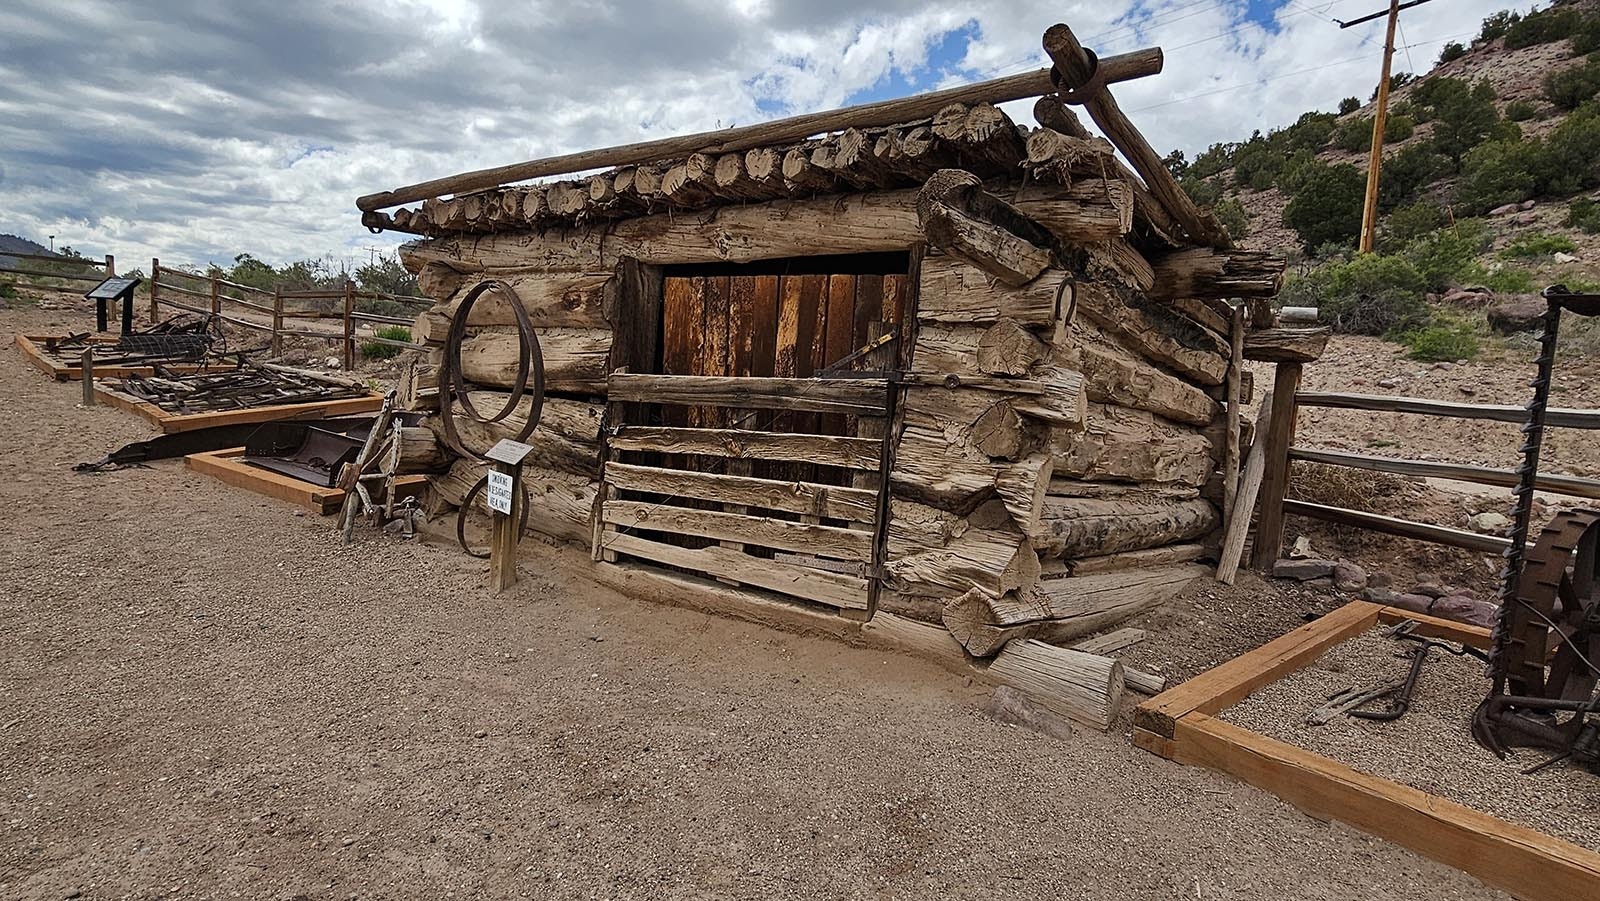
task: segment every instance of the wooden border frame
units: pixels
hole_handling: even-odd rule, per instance
[[[171,414],[155,405],[111,388],[97,385],[95,389],[96,397],[108,405],[140,416],[158,426],[165,435],[222,425],[286,420],[319,419],[376,411],[382,406],[383,396],[372,392],[363,397],[308,403],[272,405],[236,410],[186,414]]]
[[[1148,700],[1135,709],[1134,744],[1175,762],[1214,769],[1273,793],[1316,818],[1338,820],[1470,874],[1525,901],[1555,901],[1600,896],[1600,854],[1391,780],[1373,776],[1296,746],[1259,735],[1214,717],[1253,692],[1310,664],[1330,648],[1380,624],[1414,621],[1420,634],[1487,648],[1489,630],[1408,611],[1364,602],[1354,602]]]
[[[328,515],[341,509],[345,493],[343,489],[317,486],[286,475],[251,465],[241,459],[246,449],[240,447],[192,454],[185,456],[186,467],[218,479],[226,484],[307,508],[321,515]],[[402,498],[420,492],[426,483],[426,476],[403,476],[395,480],[395,489]]]
[[[42,345],[51,340],[67,336],[14,335],[14,343],[27,362],[57,381],[82,380],[81,365],[59,362],[46,353]],[[95,364],[94,371],[96,378],[119,378],[133,376],[150,377],[155,374],[155,367],[151,365],[135,365]],[[226,371],[235,368],[231,366],[223,367],[212,366],[202,363],[163,363],[162,367],[170,372],[183,373],[193,373],[209,371]],[[106,336],[90,336],[88,341],[98,344],[117,344],[117,338]]]

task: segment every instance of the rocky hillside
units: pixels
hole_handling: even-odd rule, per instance
[[[1480,36],[1469,45],[1448,44],[1434,68],[1418,76],[1405,72],[1394,77],[1381,186],[1379,252],[1400,256],[1407,247],[1463,223],[1475,242],[1470,263],[1449,272],[1424,272],[1424,294],[1440,295],[1465,287],[1485,287],[1512,293],[1563,280],[1580,290],[1600,290],[1600,51],[1600,0],[1566,0],[1534,13],[1503,12],[1484,21]],[[1215,145],[1189,162],[1176,153],[1168,162],[1199,201],[1214,204],[1250,248],[1294,249],[1294,271],[1303,276],[1347,259],[1360,225],[1360,204],[1374,104],[1349,97],[1336,112],[1308,112],[1296,122],[1236,144]],[[1421,253],[1411,252],[1411,262],[1425,271]]]

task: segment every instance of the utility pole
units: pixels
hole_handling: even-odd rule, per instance
[[[1420,5],[1429,0],[1412,0],[1403,4],[1398,0],[1391,0],[1387,12],[1377,12],[1346,22],[1339,22],[1341,30],[1387,15],[1387,24],[1380,79],[1377,90],[1376,105],[1370,149],[1359,246],[1359,253],[1370,253],[1373,249],[1377,216],[1377,197],[1381,168],[1391,76],[1391,69],[1398,15],[1401,10]]]

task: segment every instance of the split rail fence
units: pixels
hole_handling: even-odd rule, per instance
[[[0,274],[22,277],[14,281],[16,285],[36,290],[51,291],[81,295],[106,278],[115,276],[115,257],[108,253],[102,260],[58,255],[34,254],[7,251],[0,253],[0,259],[14,260],[29,268],[0,264]],[[70,284],[52,284],[53,281],[62,281]]]
[[[1507,488],[1515,487],[1518,480],[1515,470],[1297,447],[1293,443],[1300,408],[1316,407],[1399,413],[1523,424],[1529,415],[1523,406],[1472,404],[1420,398],[1298,391],[1298,364],[1280,364],[1275,394],[1293,401],[1274,405],[1268,429],[1269,455],[1251,564],[1258,569],[1269,569],[1282,550],[1285,515],[1294,515],[1467,550],[1498,553],[1510,546],[1510,539],[1368,512],[1287,498],[1292,460],[1409,476],[1432,477]],[[1539,474],[1535,490],[1585,499],[1600,499],[1600,480],[1553,474]],[[1546,427],[1600,430],[1600,410],[1548,409]],[[1291,366],[1296,370],[1286,378],[1283,370]]]
[[[202,275],[160,265],[159,259],[152,259],[149,311],[151,323],[159,321],[161,306],[214,317],[236,326],[270,335],[272,356],[280,356],[284,336],[320,339],[342,346],[344,369],[352,369],[356,365],[359,344],[369,343],[406,349],[427,349],[425,344],[380,336],[369,330],[382,325],[413,326],[413,318],[379,314],[358,309],[361,301],[384,301],[416,308],[419,312],[432,306],[433,300],[359,289],[347,280],[341,288],[289,291],[279,290],[269,291],[223,279],[215,275]],[[338,331],[318,328],[313,324],[328,320],[337,321]]]

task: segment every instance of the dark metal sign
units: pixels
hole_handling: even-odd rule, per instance
[[[115,300],[131,294],[143,280],[135,277],[111,277],[104,280],[84,295],[85,299],[98,300]]]

